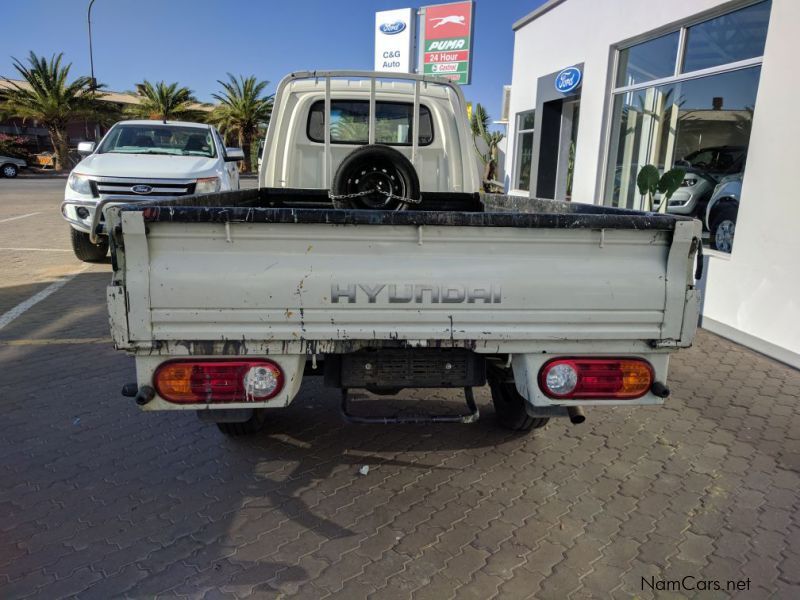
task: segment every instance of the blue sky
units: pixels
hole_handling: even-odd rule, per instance
[[[251,0],[96,0],[92,10],[95,76],[113,90],[130,90],[140,79],[176,81],[193,89],[200,100],[209,101],[227,72],[251,75],[270,81],[270,93],[282,76],[293,70],[342,68],[372,69],[374,12],[378,10],[421,6],[429,2],[410,3],[403,0],[297,0],[279,1]],[[66,61],[74,63],[72,74],[89,74],[86,16],[87,0],[18,0],[4,3],[2,31],[0,38],[0,75],[14,78],[11,56],[24,59],[30,50],[49,56],[55,52],[64,52]],[[499,118],[503,84],[510,83],[513,46],[512,23],[541,4],[544,0],[476,0],[473,83],[463,89],[468,100],[484,103],[493,119]]]

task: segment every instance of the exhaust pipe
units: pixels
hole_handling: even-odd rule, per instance
[[[570,420],[572,424],[579,424],[583,423],[586,419],[584,412],[580,406],[570,406],[566,408]]]
[[[153,399],[155,395],[155,391],[152,387],[148,386],[142,386],[135,397],[135,401],[139,406],[143,406],[149,403]]]

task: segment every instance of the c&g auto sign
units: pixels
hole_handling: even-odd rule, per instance
[[[470,1],[424,7],[424,48],[423,73],[442,76],[461,84],[468,84],[470,79],[473,3]]]
[[[413,34],[416,17],[414,9],[406,8],[401,9],[377,12],[375,24],[375,42],[374,71],[408,73],[413,72]]]

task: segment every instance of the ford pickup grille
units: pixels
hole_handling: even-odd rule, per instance
[[[114,178],[108,178],[102,177],[90,181],[94,197],[114,195],[115,196],[128,196],[132,198],[139,198],[176,197],[193,194],[196,184],[195,180],[168,180],[162,179],[154,180]]]

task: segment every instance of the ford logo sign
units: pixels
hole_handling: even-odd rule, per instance
[[[137,194],[150,194],[153,188],[148,185],[135,185],[131,187],[131,191]]]
[[[380,31],[385,34],[390,35],[398,34],[406,29],[406,23],[402,21],[398,21],[391,23],[384,23],[379,26]]]
[[[579,68],[574,67],[570,67],[561,71],[556,75],[555,82],[555,86],[556,90],[562,93],[567,93],[576,89],[581,84],[582,74]]]

